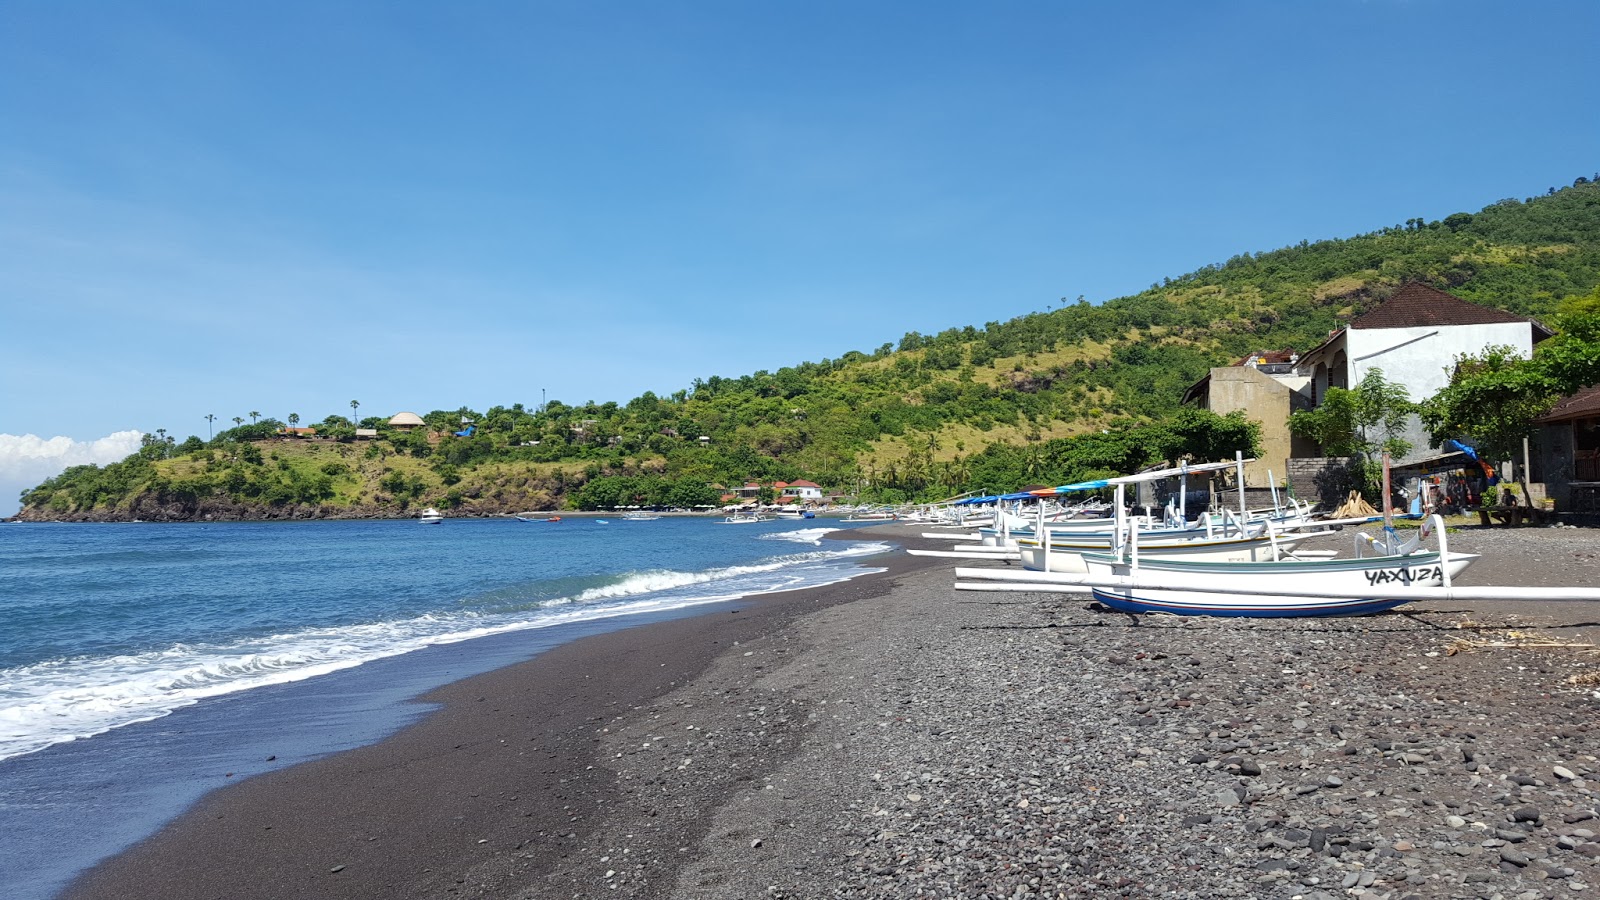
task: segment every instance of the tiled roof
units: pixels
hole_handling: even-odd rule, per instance
[[[1351,321],[1349,327],[1355,329],[1395,328],[1509,323],[1531,323],[1540,328],[1533,320],[1500,310],[1471,303],[1421,283],[1412,282],[1404,285],[1387,300],[1375,308]]]
[[[1600,385],[1595,385],[1580,390],[1558,402],[1550,411],[1536,421],[1542,423],[1551,423],[1600,416]]]

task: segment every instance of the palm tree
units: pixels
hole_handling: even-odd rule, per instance
[[[236,427],[242,425],[243,421],[243,417],[235,416],[232,420],[236,425]]]
[[[300,419],[299,413],[292,413],[288,415],[288,421],[291,427],[297,427]]]
[[[208,440],[214,437],[213,423],[217,417],[213,414],[208,414],[204,417],[208,422]]]
[[[248,413],[251,420],[252,424],[255,424],[257,419],[262,415],[257,411],[252,411]]]
[[[357,425],[356,412],[360,404],[355,399],[349,402],[352,409],[352,426]]]

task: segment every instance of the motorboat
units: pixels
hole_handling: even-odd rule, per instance
[[[419,515],[418,519],[421,524],[441,524],[444,518],[443,514],[435,508],[430,507],[423,510]]]

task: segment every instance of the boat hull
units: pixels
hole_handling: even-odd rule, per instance
[[[1288,617],[1359,615],[1384,611],[1413,601],[1404,595],[1410,589],[1442,586],[1446,568],[1453,579],[1477,559],[1477,555],[1451,553],[1445,563],[1437,552],[1396,557],[1244,563],[1194,562],[1141,558],[1138,570],[1105,554],[1089,554],[1084,558],[1090,575],[1099,578],[1128,578],[1134,583],[1127,587],[1095,587],[1091,593],[1096,600],[1111,608],[1127,612],[1221,616]],[[1308,584],[1332,594],[1355,594],[1372,589],[1374,597],[1311,597],[1268,593],[1274,588],[1304,593]]]

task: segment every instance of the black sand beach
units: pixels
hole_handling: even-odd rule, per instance
[[[69,898],[1086,896],[1291,897],[1579,897],[1600,895],[1600,799],[1599,656],[1580,647],[1530,648],[1535,639],[1575,646],[1600,641],[1600,607],[1592,604],[1423,604],[1368,618],[1270,621],[1134,617],[1101,611],[1070,595],[955,593],[949,565],[897,555],[884,573],[821,589],[755,598],[728,611],[598,635],[432,693],[440,712],[378,744],[249,780],[214,793],[161,833],[89,872],[65,893]],[[1600,584],[1600,540],[1593,531],[1528,528],[1458,532],[1453,547],[1490,553],[1462,583]],[[851,533],[921,546],[917,528],[892,526]]]

